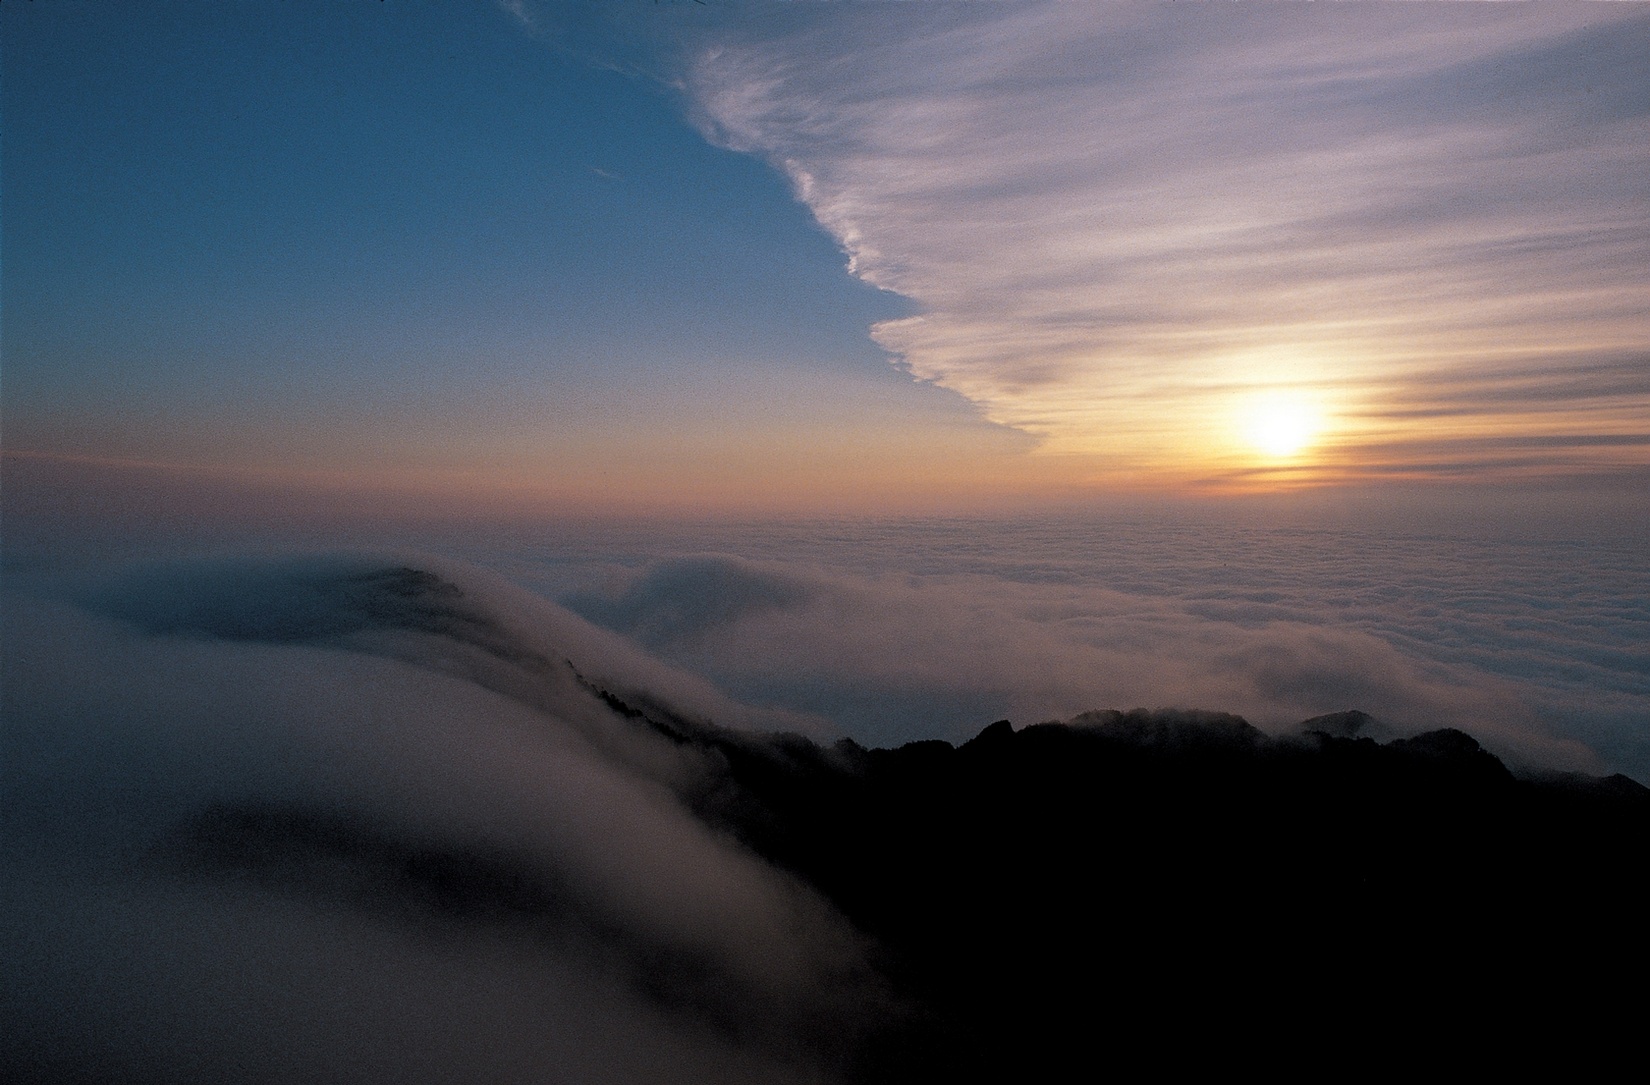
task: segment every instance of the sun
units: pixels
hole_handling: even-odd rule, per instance
[[[1257,396],[1244,406],[1242,424],[1245,437],[1251,445],[1269,457],[1281,459],[1295,457],[1310,447],[1323,427],[1322,413],[1311,400],[1302,394],[1275,390]]]

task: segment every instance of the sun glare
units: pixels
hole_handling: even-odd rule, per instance
[[[1271,458],[1289,458],[1300,454],[1312,444],[1322,427],[1322,417],[1316,406],[1304,396],[1295,393],[1274,392],[1264,394],[1249,402],[1244,409],[1243,426],[1245,436],[1252,446]]]

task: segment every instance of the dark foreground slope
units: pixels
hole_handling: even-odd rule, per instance
[[[1642,1023],[1650,792],[1626,777],[1518,779],[1466,734],[1446,729],[1383,744],[1355,737],[1357,712],[1307,721],[1298,737],[1270,738],[1234,715],[1105,711],[1017,730],[1001,720],[958,749],[938,741],[870,751],[846,741],[827,751],[796,737],[697,736],[728,760],[727,779],[697,807],[767,858],[806,877],[883,948],[885,969],[918,1011],[907,1026],[887,1032],[859,1065],[864,1080],[1062,1080],[1094,1058],[1146,1057],[1161,1070],[1283,1060],[1328,1048],[1369,1063],[1419,1057],[1506,1058],[1551,1047],[1581,1059],[1627,1040]]]

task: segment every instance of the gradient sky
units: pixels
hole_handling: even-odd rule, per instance
[[[803,511],[940,508],[1123,492],[1195,493],[1374,483],[1643,487],[1650,463],[1650,12],[1640,5],[564,5],[548,3],[81,4],[4,5],[4,440],[9,478],[275,485],[489,507]]]

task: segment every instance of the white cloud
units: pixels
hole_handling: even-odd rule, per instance
[[[774,162],[846,252],[854,274],[919,302],[921,314],[876,325],[873,336],[917,375],[979,401],[992,419],[1044,435],[1051,450],[1101,452],[1114,467],[1196,474],[1232,468],[1215,430],[1235,389],[1280,385],[1318,389],[1336,407],[1342,443],[1410,442],[1422,432],[1383,411],[1390,382],[1534,360],[1548,382],[1597,351],[1643,348],[1650,334],[1642,299],[1650,256],[1650,215],[1641,180],[1650,170],[1650,89],[1641,63],[1650,23],[1638,10],[1570,7],[1012,4],[827,7],[734,24],[694,54],[685,82],[707,137]],[[1642,432],[1620,414],[1604,420],[1556,402],[1537,418],[1502,419],[1516,432]],[[1616,406],[1643,419],[1643,389],[1619,393]],[[1639,449],[1617,447],[1593,460],[1638,462]],[[1427,450],[1414,448],[1411,466],[1427,469]]]
[[[42,1076],[311,1080],[543,1079],[579,1066],[581,1078],[622,1081],[818,1081],[859,1024],[883,1008],[858,937],[819,896],[697,819],[686,799],[715,780],[716,763],[615,714],[574,672],[688,717],[736,705],[561,610],[476,571],[443,566],[444,581],[389,561],[329,560],[180,563],[74,590],[8,578],[4,658],[6,870],[3,934],[10,1068]],[[225,812],[273,812],[277,831],[239,841],[232,862],[263,854],[263,881],[192,861],[200,828]],[[485,888],[474,914],[431,906],[443,883],[405,878],[428,855],[481,873]],[[321,825],[320,837],[281,835],[284,824]],[[320,839],[282,859],[285,844]],[[818,1036],[816,1019],[847,1032]]]
[[[1407,733],[1450,725],[1467,730],[1516,760],[1596,769],[1595,755],[1574,739],[1554,737],[1530,708],[1527,689],[1475,666],[1443,663],[1402,647],[1399,637],[1343,620],[1333,605],[1222,583],[1220,576],[1183,576],[1180,592],[1116,590],[1085,577],[1041,582],[990,572],[873,576],[712,556],[661,562],[617,597],[575,596],[570,605],[747,699],[825,714],[867,745],[892,745],[935,736],[961,742],[996,717],[1023,723],[1065,718],[1095,708],[1168,707],[1230,711],[1272,730],[1287,731],[1313,715],[1357,708]]]

